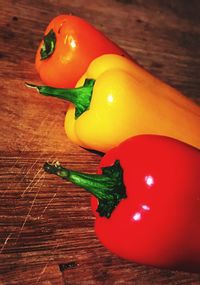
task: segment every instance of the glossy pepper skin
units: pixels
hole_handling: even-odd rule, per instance
[[[56,17],[51,21],[46,29],[44,38],[39,45],[36,55],[35,61],[36,69],[44,83],[56,87],[68,87],[66,88],[74,87],[78,80],[86,70],[90,62],[97,57],[103,54],[110,53],[114,53],[126,56],[128,56],[128,54],[110,40],[102,33],[82,18],[71,15],[61,15]]]
[[[200,107],[173,88],[156,78],[139,66],[130,60],[118,55],[103,55],[94,60],[89,66],[86,72],[78,82],[75,89],[69,90],[57,89],[39,86],[37,87],[40,93],[62,98],[72,102],[68,109],[65,120],[65,127],[66,133],[70,140],[79,145],[85,148],[99,151],[103,153],[116,146],[126,139],[134,135],[145,134],[155,134],[169,136],[194,146],[200,149]]]
[[[200,272],[200,184],[199,180],[200,160],[200,150],[171,138],[153,135],[141,135],[129,139],[107,153],[103,158],[100,164],[98,174],[83,174],[64,168],[59,164],[45,164],[44,169],[49,173],[55,174],[84,188],[93,194],[92,201],[92,208],[96,218],[95,225],[96,234],[102,244],[112,252],[123,258],[139,263],[160,267],[190,271]]]

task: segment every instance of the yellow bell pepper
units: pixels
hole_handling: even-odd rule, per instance
[[[60,89],[44,86],[29,85],[29,86],[36,87],[41,94],[63,98],[71,102],[66,115],[65,124],[66,133],[70,140],[85,148],[105,152],[114,147],[126,139],[134,135],[145,134],[157,134],[172,137],[192,145],[200,149],[200,107],[192,101],[170,86],[155,77],[141,67],[130,60],[118,55],[112,55],[108,54],[99,57],[92,61],[86,72],[77,83],[76,88],[72,89]]]

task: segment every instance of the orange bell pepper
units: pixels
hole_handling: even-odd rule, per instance
[[[80,77],[86,70],[90,62],[97,57],[104,54],[110,53],[122,55],[129,57],[127,53],[120,48],[103,34],[85,20],[76,16],[68,15],[60,15],[52,20],[49,24],[45,32],[45,35],[38,48],[35,60],[36,69],[44,83],[56,87],[74,87]]]

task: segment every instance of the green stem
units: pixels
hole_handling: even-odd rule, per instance
[[[52,28],[46,36],[45,34],[43,41],[44,41],[40,51],[40,59],[42,60],[46,59],[52,55],[55,49],[56,41],[56,35]]]
[[[99,203],[97,210],[100,216],[108,218],[110,217],[113,211],[122,199],[126,198],[125,186],[123,182],[123,171],[118,160],[111,166],[102,168],[102,174],[88,174],[82,173],[65,168],[61,166],[58,162],[54,164],[46,163],[44,165],[44,170],[50,174],[54,174],[75,184],[83,188],[92,194],[98,199]]]
[[[90,105],[93,89],[94,83],[95,85],[95,80],[91,79],[86,79],[83,86],[76,88],[67,89],[65,88],[57,88],[46,86],[40,86],[28,83],[25,83],[27,87],[34,88],[41,94],[46,96],[50,96],[66,100],[74,104],[75,108],[75,117],[76,119],[83,113],[87,110],[88,110]]]

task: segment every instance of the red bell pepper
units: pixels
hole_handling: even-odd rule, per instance
[[[93,194],[92,201],[92,208],[96,217],[95,227],[96,233],[102,244],[114,253],[123,258],[136,262],[160,267],[200,272],[200,182],[199,178],[200,172],[200,150],[171,138],[153,135],[141,135],[129,139],[107,153],[101,161],[98,174],[83,174],[63,168],[60,164],[45,164],[44,168],[47,172],[55,174],[84,188]]]

